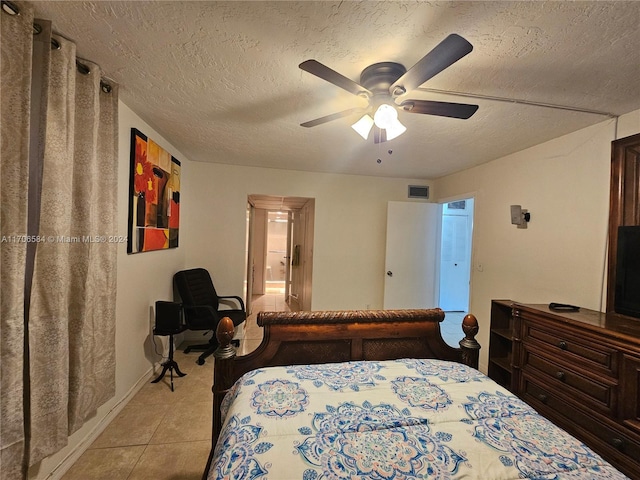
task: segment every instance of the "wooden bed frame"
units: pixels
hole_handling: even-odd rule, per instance
[[[259,312],[257,318],[258,325],[264,329],[263,340],[256,350],[247,355],[237,357],[235,349],[231,344],[234,333],[233,321],[226,317],[219,322],[216,333],[219,346],[214,354],[212,447],[203,477],[205,479],[211,463],[216,442],[222,426],[220,408],[225,394],[243,374],[261,367],[369,360],[381,361],[403,358],[429,358],[453,361],[477,368],[480,346],[475,339],[478,329],[477,318],[470,314],[465,316],[461,325],[464,335],[459,348],[452,347],[443,340],[439,326],[446,316],[441,309],[413,309],[405,310],[301,311],[297,312]]]

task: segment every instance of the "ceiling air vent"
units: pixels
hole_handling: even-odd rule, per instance
[[[409,185],[408,188],[408,198],[416,198],[429,199],[429,187],[425,186]]]

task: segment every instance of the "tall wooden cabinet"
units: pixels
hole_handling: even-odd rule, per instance
[[[572,313],[560,313],[549,309],[547,305],[529,305],[506,300],[493,300],[492,306],[489,354],[489,376],[529,403],[543,415],[580,439],[633,479],[640,479],[640,322],[585,309]]]
[[[618,239],[618,226],[640,226],[640,133],[612,142],[611,176],[610,191],[609,226],[608,271],[607,313],[615,314],[615,302],[616,266]]]

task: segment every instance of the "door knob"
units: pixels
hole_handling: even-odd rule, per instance
[[[394,274],[390,271],[388,271],[386,272],[387,276],[392,277],[393,275]]]

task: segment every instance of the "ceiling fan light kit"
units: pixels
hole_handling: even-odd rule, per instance
[[[378,143],[394,139],[406,131],[406,127],[398,120],[398,107],[405,112],[463,119],[469,119],[478,109],[477,105],[409,99],[403,99],[398,103],[396,99],[419,87],[428,80],[453,64],[472,51],[473,47],[468,41],[456,34],[451,34],[407,71],[403,65],[393,62],[383,62],[370,65],[362,71],[359,84],[313,59],[304,61],[299,65],[301,69],[341,88],[354,95],[366,98],[369,102],[369,107],[358,121],[351,125],[354,130],[366,140],[375,125],[378,129],[373,142]],[[312,127],[357,113],[362,114],[362,109],[350,109],[303,123],[300,126]]]
[[[368,139],[370,132],[374,125],[380,129],[385,130],[385,137],[387,141],[394,139],[406,131],[406,127],[398,120],[398,112],[393,106],[386,104],[381,104],[376,111],[373,118],[368,114],[363,115],[352,127],[364,140]]]

